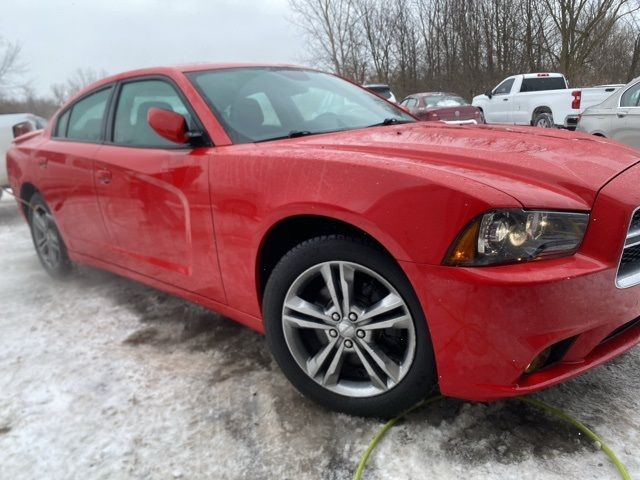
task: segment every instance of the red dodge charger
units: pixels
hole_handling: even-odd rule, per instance
[[[194,301],[265,334],[273,355],[287,377],[304,394],[329,408],[354,414],[388,416],[405,409],[438,388],[445,395],[483,401],[529,393],[571,378],[624,352],[640,341],[640,155],[631,149],[594,137],[569,132],[420,122],[396,106],[345,80],[314,70],[284,66],[238,65],[199,66],[140,70],[107,78],[85,89],[59,111],[46,129],[16,138],[7,160],[10,182],[30,226],[36,251],[46,271],[57,277],[69,272],[72,262],[94,265]]]

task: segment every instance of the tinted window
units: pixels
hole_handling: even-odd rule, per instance
[[[200,92],[231,138],[236,143],[247,143],[288,137],[293,134],[305,135],[360,128],[382,123],[386,119],[394,119],[404,123],[416,121],[411,116],[374,95],[348,82],[329,74],[292,68],[271,67],[267,68],[243,68],[225,69],[188,73],[189,77]]]
[[[72,107],[68,123],[67,133],[66,137],[70,139],[90,141],[99,141],[101,136],[103,120],[111,88],[107,88],[96,93],[90,95],[75,103]]]
[[[525,78],[523,81],[520,92],[531,92],[551,90],[557,90],[566,89],[565,79],[561,77],[540,77],[536,78]]]
[[[423,102],[427,108],[441,108],[463,106],[468,105],[468,102],[463,98],[458,96],[452,95],[432,95],[423,97]]]
[[[620,107],[635,107],[640,106],[640,82],[630,88],[622,95],[620,103]]]
[[[383,98],[387,99],[387,100],[391,98],[391,92],[390,87],[365,87],[369,90],[375,93]]]
[[[143,80],[141,81],[127,83],[122,86],[118,99],[115,117],[113,139],[115,143],[123,145],[158,147],[175,147],[176,144],[159,136],[148,124],[147,117],[149,109],[156,108],[176,112],[185,118],[190,129],[194,126],[190,113],[173,86],[163,80]]]
[[[57,122],[54,137],[66,137],[70,113],[72,111],[69,109],[60,116]]]
[[[415,108],[417,104],[417,99],[413,98],[406,98],[401,104],[408,108]]]
[[[511,90],[511,89],[515,80],[516,79],[512,78],[506,80],[499,85],[494,91],[494,95],[510,94]]]

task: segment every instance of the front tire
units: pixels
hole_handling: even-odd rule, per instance
[[[396,262],[377,247],[355,239],[339,236],[324,236],[305,241],[285,255],[272,272],[265,289],[263,308],[267,341],[273,355],[285,375],[301,393],[330,409],[360,416],[392,417],[414,405],[435,389],[436,383],[435,360],[426,321],[418,300],[408,280]]]
[[[31,198],[29,208],[29,222],[34,246],[41,262],[46,272],[52,276],[57,278],[61,278],[67,275],[71,269],[71,263],[68,255],[66,246],[62,238],[46,203],[40,194],[36,193]]]

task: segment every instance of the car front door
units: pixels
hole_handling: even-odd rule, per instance
[[[513,123],[512,108],[512,89],[515,81],[515,77],[510,77],[505,80],[493,90],[492,95],[484,109],[485,120],[489,123],[503,123],[501,124]]]
[[[611,133],[610,137],[621,142],[635,147],[640,149],[640,81],[627,89],[622,95],[620,99],[619,105],[616,111],[616,115],[612,116],[611,125]]]
[[[118,86],[107,132],[107,140],[97,153],[94,173],[99,202],[106,228],[113,240],[114,261],[121,266],[146,276],[220,302],[226,302],[218,262],[208,180],[211,148],[175,144],[157,135],[147,123],[148,109],[156,108],[177,112],[184,116],[190,128],[201,128],[196,116],[176,86],[166,78],[153,77],[126,81]]]

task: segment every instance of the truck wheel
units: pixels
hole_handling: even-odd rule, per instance
[[[544,112],[535,115],[533,121],[533,126],[541,128],[555,128],[555,125],[553,117],[551,113]]]
[[[267,342],[274,357],[286,376],[301,393],[330,409],[360,416],[391,417],[417,403],[436,388],[435,360],[425,317],[411,285],[398,265],[381,250],[357,239],[334,235],[314,238],[300,244],[283,257],[270,276],[265,291],[263,308]]]

